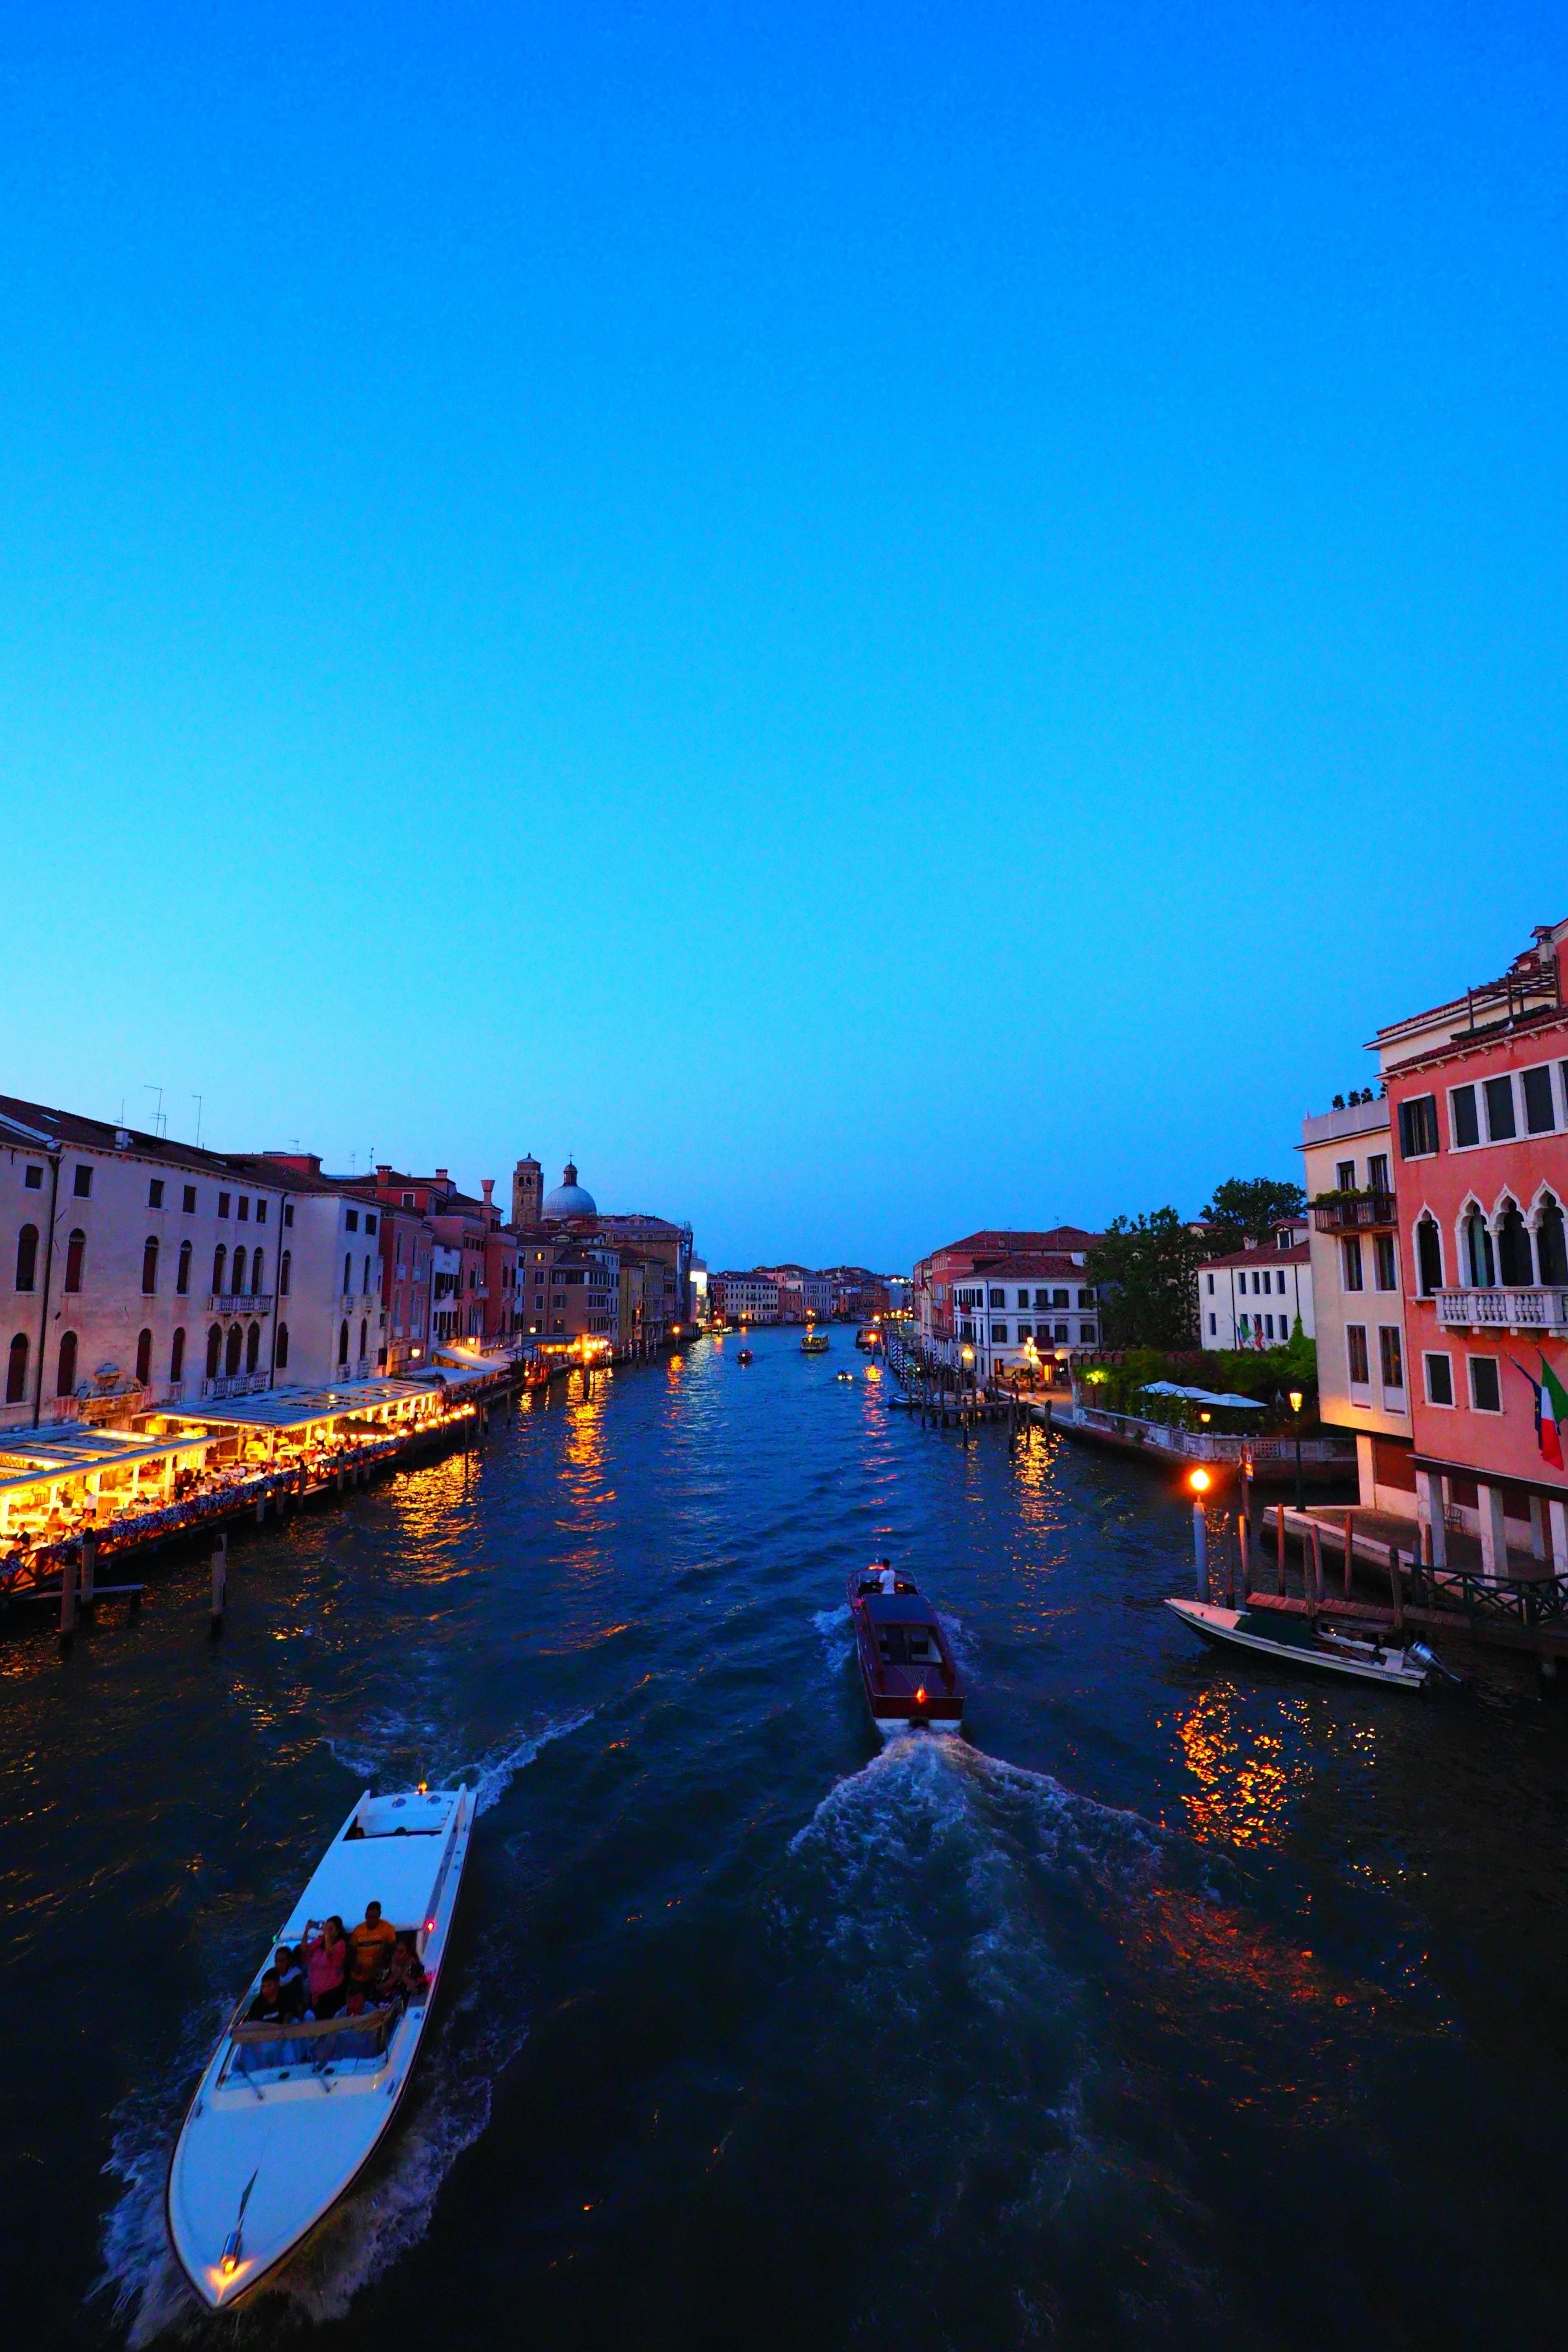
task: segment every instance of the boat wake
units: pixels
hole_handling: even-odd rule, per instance
[[[394,1785],[426,1779],[435,1787],[471,1786],[476,1791],[476,1813],[484,1814],[499,1801],[518,1773],[532,1762],[545,1747],[584,1727],[597,1710],[590,1707],[554,1720],[471,1759],[458,1760],[451,1737],[444,1727],[395,1716],[373,1720],[355,1737],[326,1740],[333,1758],[360,1781]]]
[[[829,1675],[837,1675],[854,1654],[855,1643],[848,1604],[847,1601],[832,1608],[813,1612],[812,1622],[822,1641],[824,1665]]]
[[[360,2289],[425,2234],[444,2179],[489,2123],[492,2085],[527,2038],[526,2019],[503,2017],[485,1988],[517,1977],[522,1960],[492,1932],[480,1932],[465,1969],[465,1989],[437,2018],[395,2131],[363,2179],[261,2294],[290,2302],[313,2321],[341,2318]],[[122,2185],[104,2226],[102,2267],[89,2294],[110,2296],[132,2352],[168,2332],[177,2337],[204,2336],[218,2324],[191,2293],[169,2244],[164,2212],[164,2185],[186,2098],[229,2013],[226,2000],[216,2000],[189,2020],[175,2060],[160,2079],[121,2105],[105,2171]],[[392,1719],[368,1728],[358,1745],[333,1744],[332,1753],[358,1778],[388,1780],[408,1770],[413,1757],[432,1780],[474,1786],[479,1813],[493,1808],[513,1780],[548,1745],[586,1724],[594,1709],[552,1721],[467,1763],[446,1762],[428,1740],[428,1727]]]

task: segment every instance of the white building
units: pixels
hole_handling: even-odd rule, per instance
[[[752,1274],[723,1273],[710,1277],[710,1290],[716,1294],[722,1313],[728,1319],[774,1324],[780,1319],[780,1291],[776,1281]]]
[[[1318,1316],[1319,1411],[1324,1425],[1353,1432],[1356,1437],[1361,1505],[1415,1519],[1416,1489],[1409,1401],[1404,1292],[1392,1169],[1388,1103],[1383,1097],[1306,1118],[1303,1128],[1304,1180],[1310,1206],[1313,1286]]]
[[[1207,1260],[1197,1272],[1200,1339],[1204,1349],[1221,1350],[1266,1349],[1288,1343],[1299,1318],[1305,1337],[1315,1337],[1312,1268],[1308,1220],[1304,1217],[1284,1223],[1266,1244],[1248,1240],[1242,1250]]]

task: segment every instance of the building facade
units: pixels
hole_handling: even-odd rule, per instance
[[[1309,1223],[1305,1217],[1280,1225],[1267,1244],[1250,1241],[1239,1251],[1205,1261],[1197,1271],[1200,1342],[1205,1349],[1230,1350],[1273,1348],[1289,1342],[1299,1319],[1305,1337],[1314,1337],[1313,1281]]]
[[[1568,1389],[1568,921],[1543,927],[1502,978],[1378,1032],[1375,1042],[1387,1094],[1399,1250],[1405,1286],[1417,1514],[1441,1559],[1447,1529],[1458,1527],[1479,1537],[1486,1573],[1505,1574],[1510,1551],[1568,1570],[1568,1487],[1547,1378]]]
[[[913,1308],[920,1346],[931,1360],[956,1370],[973,1370],[978,1381],[1033,1372],[1058,1350],[1094,1349],[1100,1344],[1098,1300],[1086,1274],[1086,1258],[1100,1236],[1082,1229],[1063,1227],[1041,1232],[988,1229],[946,1245],[917,1263],[913,1272]]]
[[[1359,1497],[1363,1507],[1414,1519],[1416,1505],[1409,1387],[1410,1353],[1405,1321],[1406,1278],[1393,1181],[1388,1103],[1381,1097],[1307,1118],[1303,1127],[1304,1183],[1309,1202],[1320,1416],[1325,1426],[1353,1433],[1357,1444]]]

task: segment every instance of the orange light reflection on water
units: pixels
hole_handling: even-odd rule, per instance
[[[1268,1845],[1280,1842],[1294,1780],[1304,1782],[1310,1774],[1304,1762],[1294,1774],[1289,1764],[1291,1704],[1281,1708],[1286,1721],[1273,1729],[1248,1721],[1232,1685],[1217,1683],[1205,1691],[1176,1730],[1186,1765],[1199,1785],[1183,1798],[1190,1831],[1196,1838],[1244,1845]]]

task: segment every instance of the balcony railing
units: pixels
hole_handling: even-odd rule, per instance
[[[273,1294],[209,1294],[206,1299],[206,1312],[226,1315],[265,1315],[270,1311],[274,1302]]]
[[[1448,1328],[1568,1332],[1568,1290],[1561,1288],[1498,1288],[1440,1290],[1434,1295],[1438,1322]]]
[[[1331,1234],[1360,1230],[1394,1227],[1397,1221],[1396,1201],[1393,1192],[1380,1191],[1313,1204],[1311,1213],[1317,1232]]]
[[[267,1389],[269,1375],[265,1371],[258,1370],[203,1379],[201,1392],[204,1398],[216,1400],[262,1392]]]

